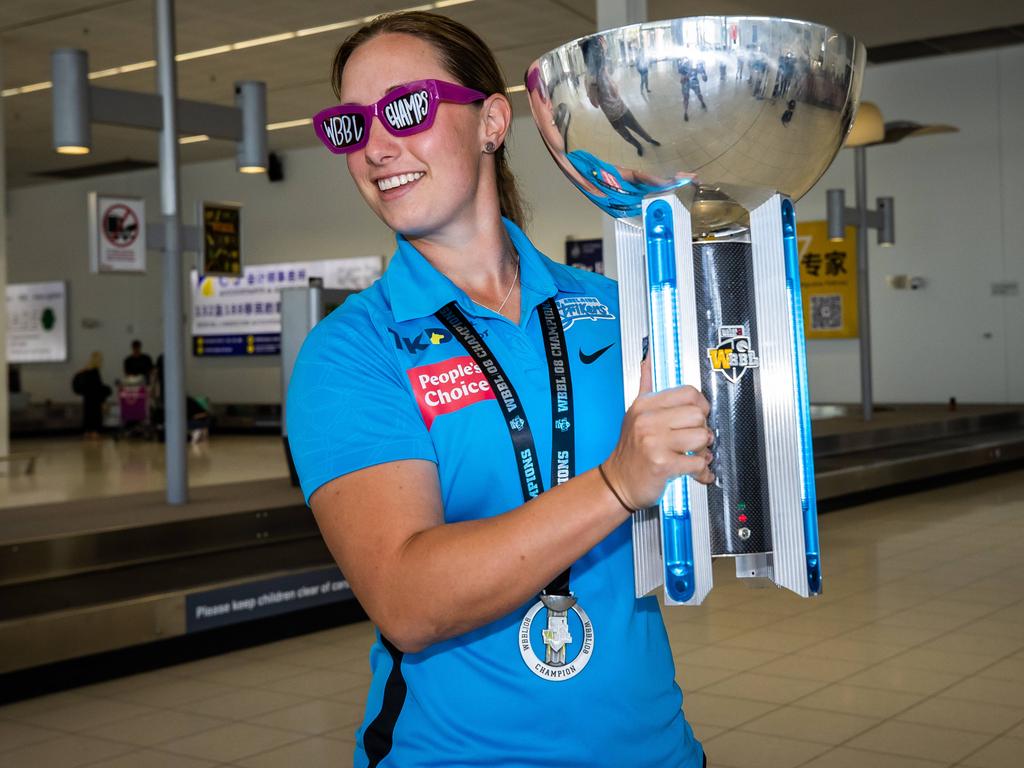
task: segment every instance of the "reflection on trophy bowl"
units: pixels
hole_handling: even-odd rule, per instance
[[[695,237],[723,236],[746,226],[747,212],[778,191],[796,200],[810,189],[829,166],[852,123],[859,94],[865,59],[865,47],[850,36],[817,24],[786,19],[723,16],[688,18],[631,25],[575,40],[540,57],[528,68],[526,81],[532,111],[541,135],[560,168],[589,199],[615,217],[639,215],[642,198],[674,189],[692,215]]]

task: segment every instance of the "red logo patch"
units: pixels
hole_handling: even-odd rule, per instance
[[[469,355],[406,370],[424,422],[429,430],[437,416],[455,411],[474,403],[496,399],[490,385],[479,366]]]

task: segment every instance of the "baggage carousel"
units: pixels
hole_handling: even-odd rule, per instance
[[[353,601],[352,593],[320,538],[316,525],[298,490],[285,478],[195,488],[186,507],[168,507],[161,492],[0,509],[0,678],[42,666],[319,607],[325,609]],[[896,492],[910,484],[949,482],[967,473],[1018,466],[1024,457],[1024,406],[965,406],[953,412],[942,406],[901,406],[879,409],[873,422],[864,424],[856,407],[815,406],[813,428],[818,497],[825,509],[874,493]],[[823,542],[827,580],[828,542]]]

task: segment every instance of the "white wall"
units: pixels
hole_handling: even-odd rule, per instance
[[[1024,147],[1024,45],[1012,48],[871,67],[866,74],[864,97],[878,103],[887,118],[953,123],[961,133],[916,139],[868,150],[868,197],[895,196],[897,245],[889,250],[871,246],[872,304],[876,399],[880,402],[943,401],[954,395],[962,402],[1024,401],[1024,297],[994,298],[988,295],[991,282],[1010,279],[1024,283]],[[95,190],[145,196],[152,217],[160,210],[155,170],[12,190],[8,197],[8,280],[14,282],[66,279],[70,282],[70,363],[23,366],[22,383],[35,399],[71,400],[70,378],[94,348],[105,353],[104,377],[114,379],[132,338],[139,337],[153,356],[159,351],[161,291],[157,253],[152,253],[147,276],[90,275],[87,269],[86,192]],[[235,200],[244,203],[246,260],[255,263],[392,253],[393,237],[365,208],[348,179],[343,161],[313,147],[285,153],[285,181],[280,183],[235,173],[232,160],[184,167],[181,194],[188,224],[195,199]],[[550,160],[528,115],[515,121],[511,158],[534,214],[529,232],[542,250],[561,260],[566,237],[601,237],[600,212],[573,189]],[[187,388],[219,402],[274,402],[279,397],[278,358],[195,359],[187,353]],[[814,402],[854,402],[859,398],[857,341],[814,341],[810,346],[811,391]],[[853,197],[852,155],[844,150],[824,178],[797,206],[801,219],[825,218],[825,189],[842,186]],[[885,287],[885,274],[921,274],[930,281],[926,290],[897,292]],[[83,317],[101,320],[98,329],[82,328]]]
[[[875,399],[879,402],[942,401],[954,396],[961,402],[1024,402],[1024,296],[998,298],[989,295],[993,281],[1024,280],[1024,45],[1008,48],[870,67],[865,76],[864,98],[876,102],[887,120],[907,119],[923,123],[946,123],[958,126],[961,132],[912,139],[867,150],[869,204],[874,208],[877,195],[895,197],[896,246],[881,249],[872,231],[869,254]],[[857,341],[810,341],[809,346],[810,391],[815,402],[859,401],[859,362]],[[853,155],[844,149],[820,183],[796,206],[799,219],[825,219],[825,189],[845,188],[848,206],[853,204]],[[894,274],[922,275],[929,281],[924,291],[896,291],[886,286],[885,276]]]

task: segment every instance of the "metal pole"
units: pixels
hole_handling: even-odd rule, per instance
[[[858,300],[860,353],[861,393],[863,420],[868,421],[872,420],[873,410],[870,318],[868,251],[868,237],[869,233],[867,197],[866,166],[866,148],[862,146],[854,148],[856,210],[857,214]]]
[[[175,36],[173,0],[155,0],[158,89],[162,100],[162,120],[159,161],[161,189],[161,205],[166,233],[163,266],[164,293],[163,316],[164,363],[163,367],[164,387],[166,490],[167,503],[173,505],[188,503],[184,369],[182,256],[180,238],[180,201],[176,103]]]
[[[4,361],[1,368],[5,379],[8,371],[6,338],[7,320],[6,306],[7,265],[7,211],[5,153],[6,148],[3,98],[0,98],[0,271],[0,321],[0,360]],[[4,386],[0,391],[0,455],[9,455],[10,420],[8,389]],[[4,86],[4,52],[2,43],[0,43],[0,89]]]

